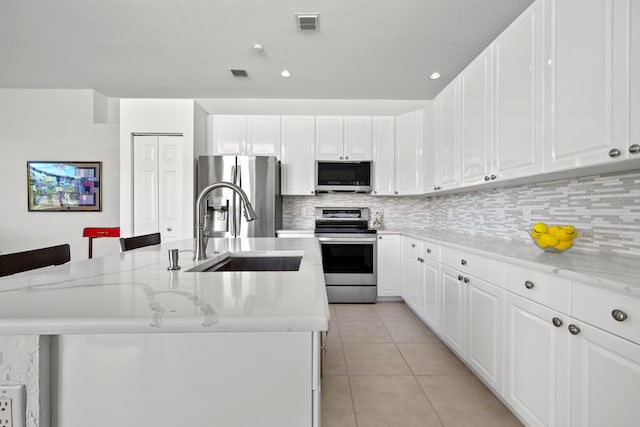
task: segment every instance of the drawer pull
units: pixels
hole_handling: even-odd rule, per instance
[[[414,248],[415,248],[416,245],[415,244],[411,244],[411,247]]]
[[[464,277],[464,280],[463,278],[464,283],[469,283],[470,279],[468,277]]]
[[[563,321],[560,319],[556,317],[555,316],[552,320],[553,325],[556,327],[561,327],[563,325]]]
[[[615,148],[611,149],[608,153],[610,157],[614,158],[620,156],[621,152],[619,149]]]
[[[528,281],[525,281],[524,286],[525,284],[525,288],[530,289],[534,288],[534,283],[530,281],[526,280]]]
[[[426,252],[429,253],[431,253],[431,249],[427,248]]]
[[[629,147],[629,151],[631,154],[635,154],[640,153],[640,144],[634,144]]]
[[[458,275],[458,279],[459,281],[463,280],[463,276],[462,275]]]
[[[461,259],[461,264],[463,265],[467,265],[467,261],[465,259]]]
[[[614,309],[611,313],[613,318],[617,321],[620,322],[621,322],[627,319],[627,317],[628,317],[626,313],[618,309]]]
[[[580,329],[576,325],[570,324],[568,327],[569,332],[573,335],[577,335],[580,333]]]

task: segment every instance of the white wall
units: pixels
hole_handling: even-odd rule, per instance
[[[71,245],[72,260],[87,259],[87,239],[82,237],[83,227],[115,226],[119,225],[119,183],[118,124],[107,122],[108,111],[113,109],[107,98],[90,90],[64,90],[0,89],[0,187],[3,191],[0,213],[0,252],[7,253],[66,243]],[[102,212],[27,212],[27,160],[102,161]],[[116,239],[96,239],[94,245],[94,256],[116,252],[120,249]],[[96,117],[101,117],[102,123],[94,123],[94,102],[98,107]]]

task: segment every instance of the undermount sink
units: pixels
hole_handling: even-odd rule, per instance
[[[302,260],[302,255],[291,251],[277,251],[273,252],[231,252],[222,255],[191,269],[186,272],[208,272],[243,271],[298,271]]]

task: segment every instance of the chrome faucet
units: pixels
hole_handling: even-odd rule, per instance
[[[243,213],[247,221],[252,221],[256,219],[257,215],[245,192],[238,186],[230,182],[220,181],[222,182],[215,183],[203,189],[199,195],[196,202],[197,221],[196,232],[196,243],[195,260],[202,260],[207,259],[206,252],[207,243],[205,237],[205,227],[207,214],[203,214],[204,206],[204,202],[208,194],[212,191],[219,188],[229,188],[238,194],[243,203]]]

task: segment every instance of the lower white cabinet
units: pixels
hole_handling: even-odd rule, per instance
[[[465,288],[464,277],[458,272],[442,265],[441,270],[441,284],[442,288],[441,305],[441,325],[440,330],[441,338],[457,353],[461,356],[464,356],[465,344],[464,346],[465,336],[466,313],[465,306]]]
[[[440,300],[441,296],[440,275],[440,267],[439,263],[427,259],[423,261],[422,272],[422,286],[423,304],[421,312],[423,319],[432,330],[438,330],[440,323]]]
[[[640,407],[637,403],[640,383],[640,346],[602,330],[578,321],[572,321],[573,331],[576,335],[569,335],[571,355],[571,427],[590,427],[605,426],[628,427],[637,426],[640,421]]]
[[[566,330],[570,318],[541,305],[516,295],[507,292],[505,308],[505,380],[503,396],[525,423],[529,426],[569,426],[569,382],[570,366],[569,353],[570,335]]]
[[[401,243],[401,236],[397,235],[385,235],[378,235],[377,248],[377,295],[380,297],[393,297],[401,295],[401,282],[398,278],[398,266],[400,265]]]
[[[412,238],[402,237],[402,286],[401,293],[402,297],[410,308],[418,314],[421,310],[422,264],[419,259],[422,249],[422,241]]]

